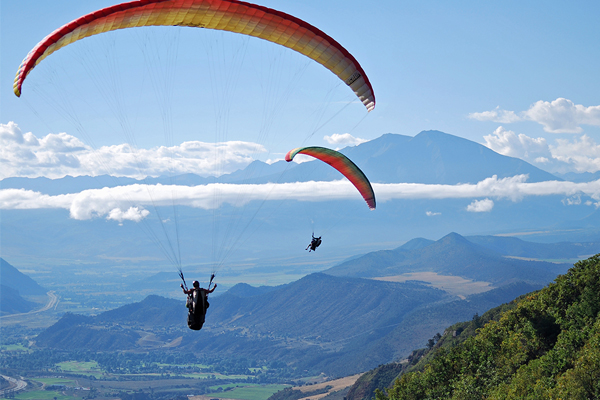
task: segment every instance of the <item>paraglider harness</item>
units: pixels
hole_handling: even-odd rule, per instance
[[[188,317],[187,319],[188,327],[193,330],[200,330],[205,322],[206,311],[210,305],[207,299],[207,290],[200,288],[195,288],[192,292],[187,295],[186,304],[186,308],[188,308]],[[181,270],[178,272],[183,282],[184,288],[186,292],[188,291],[186,283]],[[215,277],[212,273],[208,287],[209,289]]]
[[[313,251],[316,251],[316,248],[319,247],[322,241],[321,242],[321,237],[316,238],[314,237],[314,233],[313,231],[311,243],[307,246],[306,250]],[[310,247],[310,250],[309,249]]]

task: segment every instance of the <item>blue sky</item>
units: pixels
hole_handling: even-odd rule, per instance
[[[139,32],[133,29],[90,37],[52,54],[31,72],[24,85],[21,99],[12,94],[13,78],[22,59],[37,42],[60,26],[84,14],[115,3],[111,0],[3,0],[0,7],[0,112],[3,176],[46,176],[55,178],[70,174],[159,175],[170,168],[176,172],[223,173],[242,167],[255,158],[271,161],[282,159],[287,150],[306,144],[340,148],[391,133],[413,136],[421,131],[435,129],[481,143],[502,154],[521,158],[553,173],[600,171],[600,56],[598,51],[600,2],[518,1],[489,2],[471,1],[381,1],[369,4],[352,0],[304,1],[265,0],[259,4],[292,14],[320,28],[348,49],[362,65],[375,89],[376,109],[368,114],[349,89],[319,65],[278,46],[258,40],[188,28],[152,28]],[[221,161],[216,165],[198,154],[217,154]],[[125,142],[137,145],[133,161]],[[160,81],[165,76],[173,82],[166,90]],[[244,53],[244,63],[236,63],[240,52]]]
[[[347,87],[322,66],[280,46],[247,37],[191,28],[168,27],[124,30],[90,37],[58,51],[41,62],[26,79],[20,99],[13,94],[12,83],[20,62],[37,43],[57,28],[85,14],[114,4],[114,0],[0,0],[0,178],[109,174],[136,177],[193,172],[201,175],[222,174],[244,167],[253,160],[277,161],[291,148],[308,145],[342,148],[392,133],[414,136],[425,130],[437,130],[478,142],[504,155],[518,157],[553,173],[600,171],[600,23],[600,1],[450,1],[264,0],[259,3],[304,19],[335,39],[358,59],[373,85],[377,106],[369,114]],[[22,189],[0,189],[0,209],[65,209],[73,219],[103,218],[117,225],[159,216],[156,207],[176,204],[210,210],[227,203],[237,207],[258,199],[305,201],[355,199],[363,212],[369,212],[357,191],[346,181],[310,183],[176,187],[142,184],[53,195]],[[385,202],[395,199],[464,199],[464,210],[474,213],[493,213],[496,202],[517,202],[527,196],[560,196],[564,205],[581,207],[592,212],[600,207],[600,180],[578,183],[557,181],[529,183],[525,174],[501,179],[494,176],[465,185],[375,184],[379,212],[385,212]],[[429,210],[432,223],[443,217],[435,210]]]

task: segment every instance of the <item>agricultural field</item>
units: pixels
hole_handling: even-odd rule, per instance
[[[250,362],[244,359],[198,359],[190,355],[176,355],[168,353],[115,353],[67,352],[29,348],[22,344],[7,344],[2,346],[2,359],[0,371],[4,375],[14,377],[27,385],[16,393],[7,392],[16,399],[72,399],[85,398],[106,399],[127,398],[132,394],[146,393],[154,399],[185,398],[204,395],[209,398],[265,400],[274,393],[293,384],[285,381],[284,374],[271,365],[252,367]]]
[[[279,385],[276,384],[272,385],[254,385],[238,387],[229,390],[222,394],[225,398],[229,399],[250,400],[264,400],[268,398],[273,394],[290,386],[288,385]]]
[[[79,361],[66,361],[55,364],[55,366],[58,371],[62,371],[68,373],[85,375],[89,376],[93,376],[97,379],[102,376],[102,372],[100,367],[96,361],[81,362]]]

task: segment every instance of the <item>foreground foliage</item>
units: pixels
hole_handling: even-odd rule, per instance
[[[504,312],[497,321],[492,319],[483,327],[478,330],[478,334],[451,348],[439,347],[422,370],[403,374],[386,393],[376,391],[376,400],[428,399],[600,399],[600,254],[575,264],[567,274],[560,276],[546,288],[520,299],[515,307]]]

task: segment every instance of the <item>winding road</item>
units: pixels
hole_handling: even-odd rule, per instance
[[[5,394],[13,392],[14,393],[24,389],[27,385],[27,382],[23,380],[14,378],[4,375],[0,375],[1,376],[5,379],[10,382],[11,386],[11,387],[8,388],[3,390],[0,390],[0,396],[4,396]]]
[[[56,308],[59,302],[59,298],[54,291],[48,291],[47,294],[49,298],[47,303],[41,308],[25,313],[10,314],[8,315],[0,316],[0,320],[2,320],[34,314],[43,312],[51,309]]]
[[[59,302],[59,298],[54,291],[50,291],[46,293],[48,297],[48,302],[44,306],[40,308],[26,313],[12,314],[8,315],[0,316],[0,320],[5,321],[12,319],[17,319],[26,316],[40,313],[45,312],[52,309],[56,309]],[[0,390],[0,397],[4,397],[7,393],[15,393],[22,390],[26,388],[27,382],[21,379],[15,378],[8,376],[4,375],[0,375],[10,383],[10,387],[2,390]]]

